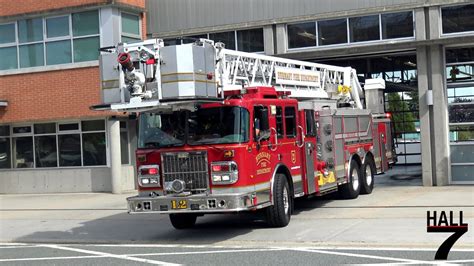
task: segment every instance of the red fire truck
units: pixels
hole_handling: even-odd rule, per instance
[[[355,199],[360,194],[370,194],[374,186],[374,175],[386,171],[396,160],[391,134],[390,118],[383,110],[383,80],[365,80],[365,93],[353,69],[228,50],[222,44],[203,39],[190,44],[163,47],[161,39],[104,48],[100,59],[103,95],[103,103],[93,108],[138,113],[139,126],[138,147],[136,154],[138,196],[127,198],[129,214],[150,213],[169,214],[172,225],[178,229],[189,228],[195,224],[197,217],[205,214],[265,210],[268,224],[274,227],[283,227],[289,223],[295,198],[337,192],[345,199]]]

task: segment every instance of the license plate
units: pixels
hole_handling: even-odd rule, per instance
[[[171,209],[187,209],[187,201],[185,200],[171,200]]]

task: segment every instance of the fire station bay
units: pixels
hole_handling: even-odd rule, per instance
[[[398,161],[395,167],[409,167],[418,170],[424,186],[438,186],[474,183],[474,3],[469,0],[432,0],[343,1],[321,0],[228,1],[214,0],[199,1],[151,0],[94,0],[22,1],[1,0],[0,25],[0,193],[121,192],[136,189],[135,152],[138,138],[137,119],[124,113],[105,111],[93,111],[89,108],[101,102],[101,87],[99,65],[99,48],[151,38],[163,38],[165,46],[193,42],[192,38],[205,38],[221,42],[229,49],[339,66],[350,66],[356,69],[359,80],[383,78],[386,85],[384,93],[385,112],[392,114],[393,135]]]

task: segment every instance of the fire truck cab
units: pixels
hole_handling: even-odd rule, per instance
[[[351,92],[351,85],[358,85],[354,70],[350,69],[303,62],[227,50],[205,39],[180,47],[161,47],[158,41],[131,46],[121,44],[110,54],[103,55],[101,61],[102,79],[110,81],[110,75],[115,75],[119,84],[115,100],[99,105],[94,109],[110,109],[119,111],[138,112],[139,126],[138,147],[136,154],[138,195],[127,199],[129,214],[154,213],[169,214],[173,227],[180,229],[192,227],[198,216],[205,214],[265,210],[268,224],[275,227],[285,226],[289,223],[295,198],[311,195],[318,196],[337,191],[342,198],[355,199],[360,194],[370,194],[374,186],[374,175],[386,171],[396,160],[392,142],[390,119],[380,108],[380,86],[375,82],[366,87],[366,104],[370,109],[364,108],[358,96],[363,91]],[[118,67],[118,73],[110,73],[110,64]],[[139,54],[134,58],[129,54],[134,51]],[[118,54],[118,64],[112,62]],[[370,92],[370,85],[376,88]]]

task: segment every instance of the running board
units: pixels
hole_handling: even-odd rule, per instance
[[[338,189],[337,183],[336,183],[333,185],[328,187],[323,189],[324,190],[320,190],[317,194],[318,196],[322,196],[333,192],[337,191]]]

